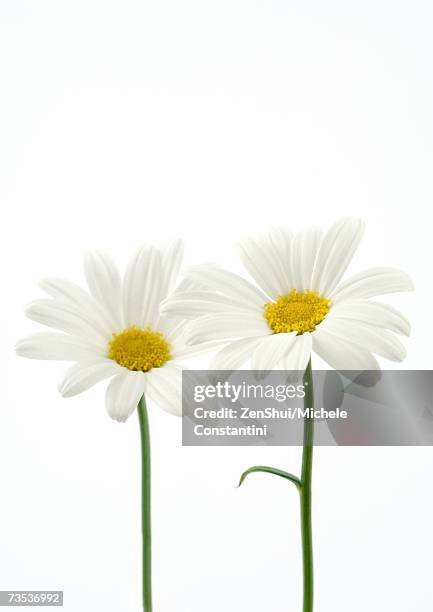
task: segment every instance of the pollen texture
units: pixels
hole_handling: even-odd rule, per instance
[[[269,302],[264,305],[264,316],[267,321],[270,328],[274,333],[286,333],[295,331],[299,334],[313,331],[320,322],[324,319],[330,308],[331,300],[321,297],[317,291],[311,291],[307,290],[304,294],[294,289],[287,294],[279,296],[278,300],[274,302]]]
[[[112,359],[122,366],[130,370],[147,372],[153,368],[161,367],[165,363],[171,358],[170,345],[164,337],[162,333],[155,331],[149,328],[143,329],[134,326],[126,329],[118,333],[114,333],[111,340],[108,345],[108,358]]]

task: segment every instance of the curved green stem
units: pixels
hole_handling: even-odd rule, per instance
[[[151,459],[150,436],[147,411],[145,399],[143,395],[138,405],[138,410],[141,440],[142,470],[142,561],[143,565],[142,569],[143,575],[143,608],[144,612],[152,612],[151,548]]]
[[[303,612],[313,612],[313,591],[314,587],[313,566],[312,523],[312,503],[311,494],[314,428],[314,418],[306,416],[304,420],[304,432],[302,465],[300,495],[301,521],[302,551],[303,559],[303,579],[304,591]],[[304,402],[304,408],[314,408],[314,403],[313,378],[312,379],[311,359],[304,374],[305,395]]]
[[[244,481],[247,476],[252,473],[259,472],[269,473],[286,479],[293,483],[299,489],[301,485],[300,479],[288,472],[275,468],[267,466],[253,466],[242,473],[239,483],[238,487],[240,487]]]

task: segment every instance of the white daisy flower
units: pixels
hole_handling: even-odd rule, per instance
[[[229,342],[211,361],[210,369],[229,370],[240,368],[251,358],[251,367],[256,370],[282,369],[304,371],[313,350],[334,369],[366,370],[379,368],[374,354],[398,362],[405,357],[405,348],[395,334],[409,335],[410,324],[402,314],[389,305],[369,299],[382,294],[412,290],[414,286],[407,274],[394,268],[372,268],[340,282],[360,242],[364,228],[363,221],[345,217],[325,232],[313,226],[294,234],[284,229],[274,229],[261,238],[249,238],[240,245],[242,262],[256,284],[214,265],[202,265],[189,270],[187,278],[205,289],[178,293],[163,303],[161,311],[167,315],[194,318],[188,327],[186,337],[190,344],[212,341]]]
[[[107,254],[100,252],[89,253],[83,261],[89,292],[66,280],[51,278],[41,281],[40,286],[51,297],[32,302],[25,311],[29,318],[61,332],[42,332],[24,338],[16,344],[17,354],[30,358],[74,361],[59,384],[59,392],[66,397],[81,393],[102,380],[111,378],[106,393],[106,407],[110,416],[117,421],[125,421],[133,412],[144,393],[163,409],[176,415],[181,415],[181,367],[176,361],[192,354],[191,347],[186,346],[183,336],[185,321],[175,321],[159,314],[160,303],[173,290],[182,260],[183,246],[181,241],[174,241],[161,248],[144,245],[131,260],[122,279],[114,263]]]

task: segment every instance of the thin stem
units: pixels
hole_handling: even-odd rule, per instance
[[[301,519],[302,553],[303,557],[303,585],[304,589],[303,612],[313,612],[313,555],[312,532],[312,505],[311,492],[314,428],[314,417],[306,416],[304,420],[304,432],[302,465],[300,495]],[[310,359],[304,375],[305,394],[304,403],[304,408],[314,408],[314,396],[312,372]]]
[[[152,572],[151,561],[151,459],[150,436],[147,411],[145,399],[143,395],[138,405],[138,411],[140,428],[141,440],[142,470],[142,543],[143,603],[143,612],[152,612],[152,583],[151,576]]]
[[[238,487],[240,487],[248,475],[257,472],[261,472],[268,473],[279,476],[288,480],[292,482],[297,488],[299,490],[301,486],[301,481],[294,475],[288,472],[281,470],[277,468],[266,466],[253,466],[242,473],[239,483]]]

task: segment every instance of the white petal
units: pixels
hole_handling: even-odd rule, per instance
[[[176,344],[182,341],[187,323],[186,319],[180,319],[162,316],[160,316],[156,330],[162,333],[167,340],[172,344]]]
[[[204,353],[208,353],[221,345],[221,341],[217,340],[193,345],[187,344],[185,331],[187,326],[182,320],[172,332],[165,332],[160,326],[157,331],[162,331],[165,337],[170,344],[171,361],[177,362],[204,354]]]
[[[274,257],[279,259],[281,262],[281,267],[283,278],[283,285],[280,291],[281,294],[287,294],[294,286],[293,275],[291,261],[291,245],[293,238],[291,231],[286,228],[280,227],[273,227],[269,232],[269,238],[274,251]]]
[[[317,328],[312,335],[313,341],[313,348],[316,353],[333,368],[337,370],[352,370],[359,371],[379,369],[379,364],[373,355],[368,351],[342,338],[323,328]]]
[[[212,265],[205,264],[188,269],[187,277],[198,283],[203,285],[212,290],[221,292],[225,295],[232,298],[235,302],[248,307],[254,306],[261,307],[268,301],[266,295],[253,285],[238,275]]]
[[[187,331],[189,324],[187,320],[167,319],[161,317],[157,330],[161,332],[170,344],[170,351],[173,360],[178,360],[205,353],[221,344],[219,340],[192,345],[187,343]]]
[[[144,245],[132,259],[128,265],[125,275],[123,286],[123,298],[124,320],[125,326],[130,326],[135,325],[139,327],[154,326],[157,322],[159,314],[159,304],[161,300],[161,254],[156,248],[150,245]]]
[[[377,302],[364,300],[352,301],[342,301],[332,306],[327,316],[328,320],[349,320],[362,322],[392,331],[399,334],[410,335],[410,324],[407,318],[400,312],[389,305]]]
[[[209,370],[236,370],[245,364],[250,358],[256,346],[262,341],[261,337],[257,338],[242,338],[227,345],[214,356],[209,365]]]
[[[289,333],[283,333],[273,334],[265,338],[261,342],[256,348],[252,356],[252,369],[259,371],[267,371],[273,369],[276,364],[290,351],[292,346],[296,340],[297,332],[293,332]]]
[[[120,330],[122,326],[121,307],[121,278],[118,270],[116,266],[109,255],[103,252],[97,251],[87,253],[84,258],[84,267],[86,279],[90,292],[96,301],[102,305],[108,312],[115,326],[115,330]]]
[[[149,371],[146,375],[146,392],[153,401],[162,409],[176,416],[182,416],[182,369],[174,364],[170,363],[160,368],[155,368]]]
[[[295,341],[287,355],[280,362],[277,367],[288,371],[304,373],[311,356],[312,346],[312,335],[307,332],[295,337]]]
[[[391,268],[371,268],[355,275],[351,277],[340,285],[331,295],[332,301],[338,301],[352,299],[363,299],[385,294],[404,291],[410,291],[414,289],[413,283],[407,274],[397,269]]]
[[[89,294],[76,284],[64,279],[50,277],[42,280],[39,284],[42,289],[54,298],[53,302],[56,306],[65,308],[69,311],[77,314],[84,320],[88,321],[92,326],[105,336],[111,334],[113,330],[113,321],[108,311]]]
[[[337,285],[347,268],[352,258],[361,239],[364,229],[364,223],[357,219],[348,218],[341,220],[332,226],[323,237],[318,251],[312,279],[312,289],[318,290],[323,296],[328,297]]]
[[[214,341],[202,343],[194,345],[188,345],[184,343],[182,338],[179,342],[175,344],[173,343],[171,351],[172,359],[177,361],[207,353],[212,350],[217,346],[221,345],[221,341]]]
[[[189,292],[174,293],[166,300],[161,303],[160,312],[166,316],[187,319],[192,319],[212,313],[232,311],[246,310],[245,306],[240,306],[233,299],[215,292],[207,291],[193,291]],[[252,306],[250,309],[255,311],[258,309]]]
[[[110,331],[105,329],[105,326],[97,326],[97,321],[90,317],[91,313],[86,314],[79,311],[68,302],[59,300],[49,299],[45,300],[38,300],[31,303],[25,310],[26,315],[31,319],[36,321],[44,325],[55,328],[70,334],[86,338],[90,338],[92,342],[106,344],[111,336]]]
[[[69,280],[55,277],[43,278],[39,283],[39,287],[49,295],[54,298],[66,299],[78,306],[82,306],[83,302],[91,301],[91,297],[79,286]]]
[[[79,337],[51,332],[34,333],[18,341],[15,348],[18,355],[33,359],[54,360],[77,361],[88,359],[95,357],[105,357],[105,347],[94,345],[87,341]]]
[[[294,288],[301,292],[313,289],[312,280],[315,264],[322,237],[322,230],[315,227],[308,227],[298,232],[294,237],[292,241],[291,252],[292,280],[292,289]]]
[[[366,350],[375,353],[393,361],[402,361],[406,355],[406,350],[398,338],[393,334],[384,329],[379,329],[370,325],[354,321],[342,320],[341,321],[326,319],[320,326],[333,334]]]
[[[262,237],[248,238],[240,244],[240,254],[242,262],[249,273],[259,286],[266,292],[268,296],[274,299],[283,293],[286,283],[283,265],[287,265],[289,261],[284,261],[283,255],[276,252],[271,236],[268,234]]]
[[[107,388],[106,395],[106,408],[108,413],[111,418],[119,422],[124,422],[130,416],[137,406],[145,390],[145,385],[146,379],[144,373],[122,369],[110,382]]]
[[[119,372],[120,366],[114,361],[107,359],[94,359],[79,362],[70,367],[65,374],[59,385],[59,391],[65,397],[76,395],[90,388],[99,382],[112,376]]]
[[[223,313],[202,317],[188,324],[185,331],[185,336],[187,343],[194,344],[216,340],[244,337],[262,336],[266,336],[272,333],[263,316],[258,314],[254,315],[249,313]]]
[[[188,277],[183,277],[177,286],[172,293],[175,295],[179,293],[184,293],[198,291],[209,291],[209,287],[203,283],[199,283]]]
[[[162,269],[161,298],[164,299],[175,287],[183,257],[184,249],[183,240],[174,240],[166,244],[160,249],[161,255]]]

